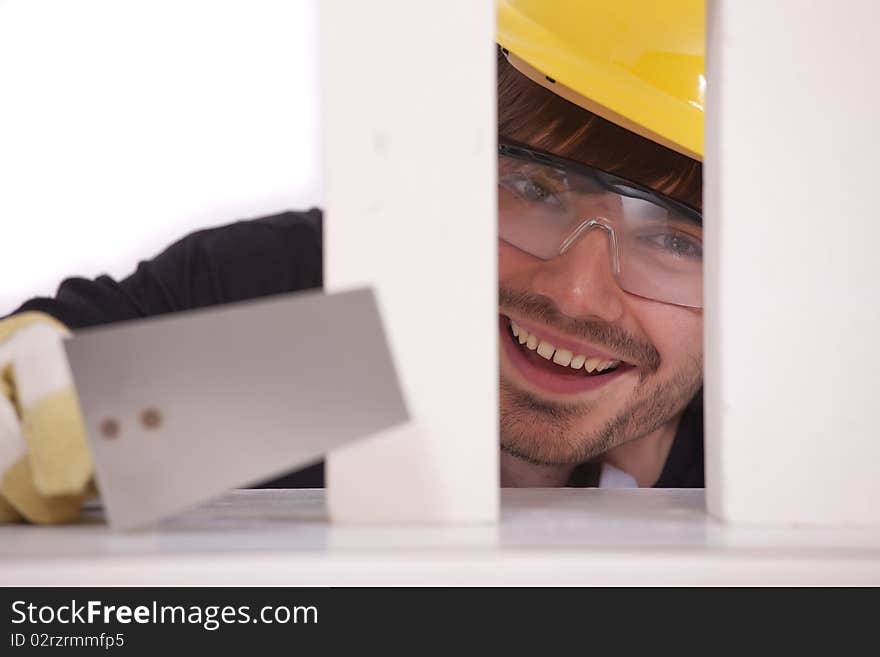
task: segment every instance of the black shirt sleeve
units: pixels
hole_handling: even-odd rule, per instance
[[[318,209],[306,212],[289,212],[195,232],[178,241],[151,260],[140,262],[133,274],[118,282],[105,274],[93,280],[76,277],[63,280],[54,298],[36,298],[28,301],[14,312],[36,310],[46,312],[73,329],[250,299],[275,294],[322,287],[322,216]]]
[[[227,303],[282,293],[323,287],[322,214],[317,208],[306,212],[290,212],[199,231],[186,236],[152,259],[140,262],[134,273],[119,282],[104,274],[93,280],[77,277],[62,281],[55,298],[32,298],[17,309],[16,313],[30,310],[41,311],[53,316],[73,330],[86,327]],[[311,488],[324,486],[323,461],[309,467],[263,483],[257,487]]]

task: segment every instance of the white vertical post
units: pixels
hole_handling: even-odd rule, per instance
[[[708,11],[708,80],[705,179],[707,259],[706,314],[707,494],[709,512],[734,523],[845,525],[880,523],[880,350],[876,347],[880,330],[880,214],[877,200],[880,142],[880,89],[875,74],[880,57],[880,4],[871,0],[775,0],[713,0]]]
[[[429,4],[409,0],[321,0],[325,226],[325,284],[329,292],[363,284],[374,284],[413,422],[407,427],[332,453],[327,463],[328,504],[333,521],[355,523],[479,523],[495,521],[498,510],[498,460],[496,227],[494,185],[496,162],[494,7],[492,0],[456,0]],[[345,413],[345,400],[340,400],[339,413]]]

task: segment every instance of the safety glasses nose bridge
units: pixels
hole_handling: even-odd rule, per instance
[[[617,236],[613,226],[608,220],[602,217],[598,217],[583,220],[563,241],[559,250],[559,255],[563,255],[580,239],[587,234],[592,228],[598,228],[607,233],[610,245],[610,252],[612,268],[615,277],[618,277],[620,272],[620,261],[619,257]]]

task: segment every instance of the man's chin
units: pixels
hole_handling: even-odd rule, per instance
[[[509,444],[501,443],[501,449],[504,454],[534,466],[545,467],[568,467],[575,466],[587,459],[575,458],[571,458],[563,460],[553,460],[552,455],[539,454],[523,451],[518,444]]]
[[[510,455],[535,465],[553,466],[576,465],[592,458],[609,448],[606,413],[598,411],[596,402],[568,403],[549,400],[525,391],[510,383],[502,380],[500,387],[500,420],[501,448]]]

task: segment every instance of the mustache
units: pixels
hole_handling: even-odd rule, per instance
[[[531,319],[541,322],[564,333],[587,340],[608,348],[628,362],[641,365],[646,375],[652,373],[659,369],[661,362],[660,354],[651,343],[633,336],[616,325],[596,319],[580,319],[571,317],[562,313],[549,297],[516,290],[503,286],[499,286],[498,309],[515,310]]]

